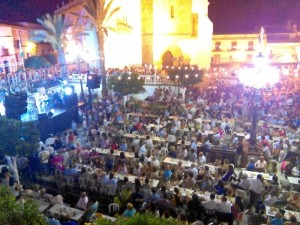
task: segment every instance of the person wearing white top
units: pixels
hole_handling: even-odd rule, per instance
[[[76,208],[84,210],[86,209],[88,201],[88,196],[87,198],[86,192],[82,192],[78,201],[76,205]]]
[[[273,206],[277,200],[276,191],[272,190],[271,192],[270,190],[270,193],[266,198],[264,202],[265,205],[268,206]]]
[[[255,163],[256,170],[260,172],[265,172],[265,170],[266,172],[267,162],[265,161],[263,156],[260,156],[259,160]]]
[[[203,153],[204,152],[199,152],[198,158],[198,162],[200,165],[204,165],[206,162],[206,158]]]
[[[221,201],[218,205],[216,210],[221,213],[231,213],[231,204],[228,200],[227,202],[227,198],[224,196],[221,197]]]
[[[250,182],[250,186],[249,191],[250,189],[250,205],[256,202],[256,201],[260,201],[262,197],[262,192],[264,189],[262,182],[263,179],[261,174],[258,174],[256,179],[251,179]]]
[[[215,200],[215,194],[213,193],[211,193],[210,198],[210,200],[206,201],[205,200],[202,204],[205,209],[212,210],[217,209],[219,203]]]

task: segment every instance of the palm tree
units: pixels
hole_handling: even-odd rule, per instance
[[[83,32],[84,28],[82,26],[78,26],[74,25],[73,21],[68,18],[63,14],[55,15],[51,16],[50,14],[46,14],[41,18],[37,18],[37,22],[41,24],[44,29],[34,30],[31,34],[31,40],[35,42],[46,42],[51,44],[53,48],[58,54],[58,60],[61,67],[61,73],[64,74],[67,72],[65,54],[65,48],[67,44],[67,41],[73,40],[77,40],[81,35],[87,35]]]
[[[83,6],[83,8],[86,12],[87,16],[91,21],[96,30],[97,42],[98,44],[99,58],[100,74],[102,78],[102,96],[106,96],[108,91],[107,90],[106,80],[105,61],[104,42],[105,38],[108,34],[108,30],[115,31],[117,27],[120,27],[132,29],[127,23],[120,19],[115,19],[117,20],[112,21],[112,19],[117,13],[122,8],[118,7],[112,8],[113,0],[105,1],[107,0],[87,0]]]

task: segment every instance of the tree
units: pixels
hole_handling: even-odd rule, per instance
[[[38,210],[38,206],[32,201],[27,201],[23,204],[22,202],[16,201],[16,197],[12,195],[7,188],[3,187],[0,186],[0,218],[1,224],[10,225],[46,225],[48,224],[45,218]]]
[[[180,86],[188,87],[189,86],[194,85],[201,82],[204,72],[203,70],[198,68],[198,66],[182,66],[180,67],[171,67],[167,69],[167,73],[171,80],[178,84]]]
[[[119,7],[112,8],[113,0],[105,1],[107,0],[87,0],[83,7],[88,17],[91,21],[96,30],[97,41],[98,43],[99,58],[100,74],[102,78],[102,96],[106,96],[108,92],[106,84],[105,58],[104,39],[108,35],[108,31],[116,31],[117,28],[126,28],[130,29],[131,27],[125,22],[120,19],[113,20],[114,16],[119,12],[121,8]]]
[[[174,219],[165,219],[160,217],[156,217],[152,214],[146,213],[142,214],[136,214],[132,217],[126,218],[119,216],[115,222],[113,222],[114,225],[147,225],[170,225],[179,224],[177,223],[179,222]],[[104,219],[100,218],[101,219],[97,219],[94,223],[96,225],[107,225],[112,224],[112,222],[108,221]]]
[[[44,58],[39,56],[32,56],[28,58],[24,61],[25,68],[34,69],[47,68],[51,66],[49,62]]]
[[[16,156],[28,156],[34,152],[37,148],[37,146],[39,139],[39,133],[34,123],[30,122],[26,123],[16,120],[8,119],[4,117],[0,117],[0,155],[4,156],[8,163],[10,169],[14,175],[17,182],[19,183],[19,177],[16,162]]]
[[[46,59],[51,65],[56,65],[58,62],[57,55],[52,53],[53,54],[49,53],[51,54],[42,55],[42,57]]]
[[[84,27],[80,26],[74,25],[73,21],[68,18],[63,14],[51,16],[50,14],[47,14],[41,18],[37,18],[37,22],[41,24],[44,29],[34,30],[31,34],[31,40],[35,42],[45,42],[50,43],[55,51],[57,51],[58,56],[58,60],[61,67],[61,71],[64,75],[67,71],[66,67],[65,50],[68,41],[72,40],[76,40],[83,35],[88,35],[82,31],[84,31]]]
[[[109,89],[111,89],[115,92],[119,93],[122,96],[126,96],[126,95],[143,93],[146,91],[144,87],[143,86],[145,81],[143,80],[145,79],[139,79],[139,76],[136,74],[132,74],[130,75],[126,73],[119,76],[114,75],[109,77],[108,81],[108,85]]]

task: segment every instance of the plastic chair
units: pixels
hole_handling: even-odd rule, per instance
[[[116,203],[113,203],[109,204],[108,211],[109,209],[109,215],[114,214],[120,213],[119,212],[119,205]]]

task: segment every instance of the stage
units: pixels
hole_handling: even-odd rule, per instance
[[[60,109],[56,109],[54,108],[47,110],[40,112],[42,113],[34,112],[28,112],[24,114],[21,115],[21,120],[24,122],[34,122],[40,133],[40,137],[42,141],[44,141],[48,138],[50,134],[54,135],[58,133],[61,133],[70,128],[71,126],[72,121],[79,122],[78,109],[80,107],[84,107],[85,103],[79,102],[78,104],[72,107]],[[50,114],[49,116],[49,112],[51,112]]]

